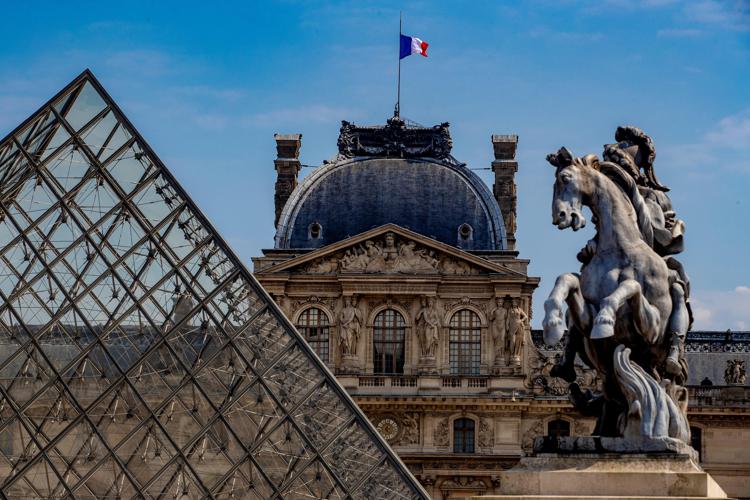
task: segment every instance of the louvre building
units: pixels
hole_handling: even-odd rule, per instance
[[[162,163],[91,74],[87,70],[3,140],[0,146],[0,447],[0,488],[3,498],[177,498],[249,498],[426,498],[425,492],[241,262],[233,254]]]

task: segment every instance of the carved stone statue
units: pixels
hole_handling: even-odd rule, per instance
[[[507,352],[508,310],[502,297],[496,297],[496,308],[491,311],[489,317],[491,325],[491,330],[494,346],[494,364],[496,367],[508,365]]]
[[[511,307],[508,311],[508,317],[507,322],[508,326],[507,333],[507,341],[510,354],[510,364],[517,366],[521,366],[521,354],[528,323],[528,316],[520,305],[515,297],[512,301]]]
[[[361,311],[357,307],[355,297],[350,297],[346,296],[344,299],[344,306],[341,311],[339,319],[340,325],[340,334],[339,341],[342,357],[356,357],[361,325],[363,320]]]
[[[417,331],[419,340],[421,357],[426,358],[435,358],[437,348],[439,340],[440,316],[433,297],[422,298],[422,307],[416,317]]]
[[[684,339],[692,321],[688,301],[689,285],[682,266],[670,254],[681,251],[684,223],[676,219],[664,187],[656,179],[653,169],[654,149],[650,138],[636,127],[619,127],[616,134],[617,144],[605,146],[604,161],[599,161],[594,154],[577,159],[565,147],[546,158],[556,168],[551,221],[560,229],[578,230],[586,224],[583,205],[591,210],[597,233],[578,255],[582,265],[579,273],[561,274],[545,303],[544,336],[546,344],[556,344],[566,334],[564,357],[551,373],[570,382],[571,399],[584,414],[599,417],[594,434],[609,437],[675,439],[689,444],[690,432],[686,417],[687,405],[687,364],[684,358]],[[602,380],[603,393],[583,392],[575,382],[574,360],[576,353],[587,365],[596,369]]]
[[[727,360],[727,364],[724,375],[725,383],[728,385],[746,385],[747,377],[745,365],[745,360],[734,359],[732,360]]]

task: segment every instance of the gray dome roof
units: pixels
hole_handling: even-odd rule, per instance
[[[502,250],[506,248],[504,225],[499,207],[487,186],[473,171],[452,160],[381,158],[356,158],[337,161],[317,168],[296,188],[285,205],[279,220],[275,242],[276,248],[318,248],[388,223],[393,223],[445,243],[469,250]],[[459,228],[467,223],[469,228],[463,227],[463,236]]]

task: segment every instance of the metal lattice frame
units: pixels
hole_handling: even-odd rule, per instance
[[[428,498],[424,491],[183,190],[88,70],[83,73],[0,143],[0,494],[6,498],[343,498]]]

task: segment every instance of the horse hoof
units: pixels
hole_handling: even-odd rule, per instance
[[[556,320],[558,321],[552,320],[548,322],[544,322],[543,327],[543,339],[546,345],[554,345],[558,343],[562,338],[565,332],[565,327],[562,321]]]
[[[591,339],[595,340],[609,338],[614,336],[614,325],[606,323],[596,323],[593,327],[590,336]]]

